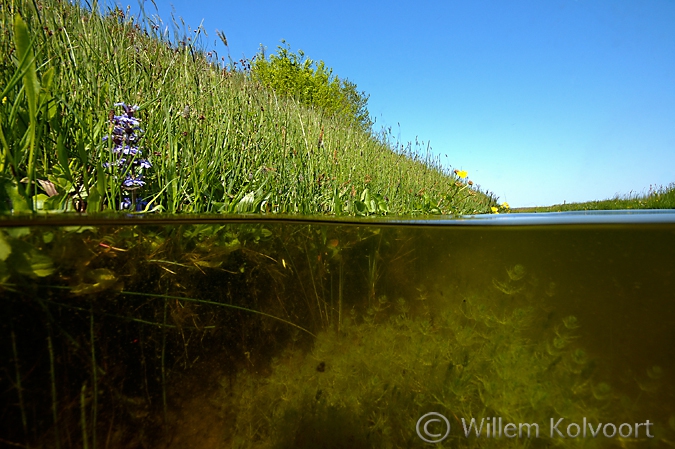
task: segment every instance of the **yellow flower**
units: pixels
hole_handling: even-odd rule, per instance
[[[460,170],[456,172],[457,176],[462,179],[467,177],[468,175],[468,173],[464,170]]]
[[[498,213],[498,208],[493,206],[492,205],[491,209],[493,213],[498,214],[499,212]]]
[[[3,97],[2,102],[4,105],[7,101],[7,97],[5,97],[7,96]]]
[[[501,207],[506,208],[504,209],[509,209],[510,207],[508,203],[507,202],[503,202],[501,205]]]

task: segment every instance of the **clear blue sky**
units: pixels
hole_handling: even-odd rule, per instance
[[[206,0],[156,0],[161,18],[170,25],[172,11],[193,29],[202,24],[208,34],[207,47],[226,55],[215,29],[225,32],[232,58],[253,57],[262,43],[272,53],[284,38],[294,51],[301,49],[312,59],[325,61],[339,77],[347,78],[370,95],[369,110],[379,127],[391,127],[393,136],[405,141],[426,141],[448,167],[467,170],[470,178],[514,207],[603,199],[632,192],[646,192],[650,185],[666,185],[675,182],[675,1],[669,0],[542,0],[390,1],[342,0],[337,2],[248,0],[230,2]],[[156,13],[151,2],[146,0],[146,14]]]

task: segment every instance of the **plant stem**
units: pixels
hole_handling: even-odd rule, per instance
[[[95,345],[94,322],[93,302],[92,301],[90,312],[90,343],[91,349],[92,371],[93,392],[92,405],[92,447],[95,449],[97,445],[96,442],[97,412],[97,396],[98,392],[97,387],[97,373],[98,369],[96,361]]]
[[[23,391],[21,381],[18,353],[16,345],[16,338],[13,328],[11,332],[12,347],[15,367],[16,385],[18,396],[22,422],[23,429],[26,436],[28,435],[27,420],[24,401],[23,396]]]
[[[60,436],[59,429],[57,424],[58,420],[58,407],[56,385],[56,377],[54,361],[54,355],[52,339],[51,335],[52,333],[51,325],[48,322],[48,331],[49,333],[47,339],[50,361],[51,394],[52,396],[52,410],[54,427],[56,448],[60,449]]]

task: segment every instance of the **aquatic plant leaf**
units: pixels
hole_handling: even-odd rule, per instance
[[[106,284],[110,284],[116,281],[116,277],[114,272],[109,269],[103,268],[96,269],[89,271],[87,276],[98,283]]]
[[[518,264],[511,268],[512,269],[507,269],[507,273],[510,279],[516,281],[521,279],[526,275],[527,271],[525,267],[522,265]]]
[[[576,329],[580,326],[576,317],[572,315],[569,316],[563,319],[563,322],[566,328],[572,330]]]
[[[209,268],[216,268],[222,265],[222,260],[221,262],[209,261],[200,260],[195,262],[196,265]]]
[[[65,226],[61,229],[68,232],[82,233],[86,231],[95,231],[97,227],[91,226]]]
[[[524,288],[524,286],[516,286],[510,283],[504,283],[494,279],[492,281],[494,287],[502,292],[507,295],[514,295],[521,292]]]
[[[95,282],[94,284],[82,283],[73,288],[71,291],[74,295],[80,295],[96,293],[109,289],[117,285],[117,277],[113,271],[105,268],[93,269],[87,273],[88,277]]]
[[[10,276],[10,274],[7,265],[4,261],[0,260],[0,287],[9,280]]]
[[[5,237],[1,231],[0,233],[0,261],[5,261],[7,258],[11,253],[12,249],[10,245],[7,241]]]
[[[31,231],[27,228],[16,228],[5,231],[13,239],[6,243],[11,243],[12,252],[7,259],[8,265],[13,272],[26,276],[33,277],[44,277],[53,273],[54,269],[52,259],[30,244],[18,239],[20,237]]]
[[[24,256],[29,264],[31,272],[36,276],[41,277],[45,277],[51,275],[55,270],[52,259],[46,255],[43,254],[36,249],[33,249]]]
[[[5,229],[5,231],[11,238],[18,239],[22,237],[26,236],[30,234],[30,228],[26,227],[16,227],[18,228],[13,228]]]

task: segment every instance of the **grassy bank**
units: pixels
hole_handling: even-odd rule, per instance
[[[487,213],[498,204],[495,197],[441,164],[421,144],[395,142],[389,129],[378,132],[356,128],[343,118],[328,115],[254,82],[245,62],[224,64],[222,57],[202,47],[204,32],[172,24],[173,36],[155,15],[130,16],[127,10],[107,9],[102,15],[64,1],[50,0],[36,3],[20,0],[0,5],[2,31],[0,37],[2,102],[0,106],[0,210],[102,211],[124,208],[176,212],[253,212],[362,215],[391,213],[399,215]],[[115,153],[116,132],[134,134],[138,152]],[[120,103],[139,106],[125,115]]]
[[[616,210],[639,209],[675,209],[675,182],[666,187],[661,186],[657,187],[650,187],[649,191],[645,194],[634,194],[632,193],[622,197],[618,195],[611,199],[578,203],[568,203],[542,207],[513,208],[512,212],[530,213],[547,212],[577,211],[590,210]]]

